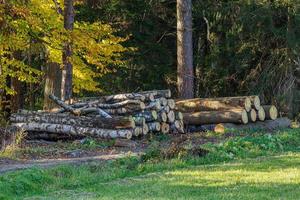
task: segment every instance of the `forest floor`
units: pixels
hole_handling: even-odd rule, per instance
[[[99,140],[89,139],[83,140],[51,142],[42,140],[24,141],[19,147],[15,147],[4,152],[0,153],[0,174],[6,172],[35,167],[52,167],[57,165],[68,164],[76,165],[88,162],[99,161],[106,161],[131,156],[137,156],[143,154],[150,144],[156,141],[163,147],[167,147],[173,144],[181,143],[182,142],[191,144],[194,146],[203,144],[209,142],[217,142],[233,136],[230,134],[221,135],[210,133],[192,133],[194,134],[182,135],[154,135],[141,139],[129,140],[129,141],[120,139],[114,140]]]
[[[143,156],[129,156],[100,163],[96,161],[77,165],[62,165],[45,169],[40,167],[7,173],[0,175],[0,199],[142,199],[189,199],[299,199],[300,193],[300,129],[289,129],[278,131],[272,134],[263,132],[250,132],[236,137],[228,136],[214,136],[210,133],[191,136],[178,136],[176,142],[167,136],[157,136],[149,138],[150,142],[143,151]],[[201,136],[207,142],[198,141],[202,149],[207,151],[205,155],[185,154],[183,150],[173,154],[166,154],[165,148],[172,149],[173,144],[184,144],[189,149],[195,145],[190,142]]]

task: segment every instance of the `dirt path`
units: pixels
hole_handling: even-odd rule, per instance
[[[34,167],[38,167],[45,168],[52,167],[60,165],[70,164],[75,165],[79,165],[85,163],[98,161],[96,162],[102,162],[110,160],[113,160],[130,156],[138,156],[138,153],[133,153],[129,154],[125,153],[116,153],[118,154],[104,155],[94,156],[88,157],[72,158],[52,159],[42,159],[38,160],[22,161],[15,161],[13,162],[10,160],[5,163],[3,160],[0,164],[0,174],[5,174],[3,173],[19,170],[26,169]]]

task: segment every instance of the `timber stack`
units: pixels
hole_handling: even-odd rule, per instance
[[[52,95],[49,96],[60,108],[54,112],[39,111],[41,112],[22,110],[11,115],[10,120],[13,126],[21,128],[28,132],[28,137],[36,139],[54,139],[77,138],[91,137],[110,138],[124,138],[129,139],[150,133],[184,133],[183,116],[181,112],[175,110],[175,101],[171,97],[171,90],[154,90],[152,91],[144,91],[135,93],[119,94],[107,96],[93,97],[83,99],[71,104],[67,104],[56,97]]]
[[[183,100],[176,100],[176,106],[175,110],[183,113],[184,124],[189,132],[208,131],[212,131],[224,133],[228,129],[234,128],[237,129],[268,129],[268,130],[277,128],[288,127],[291,122],[286,118],[277,119],[278,115],[277,108],[273,105],[262,105],[259,96],[239,96],[237,97],[204,98],[199,98]]]

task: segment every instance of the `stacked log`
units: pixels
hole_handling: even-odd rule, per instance
[[[35,138],[42,135],[44,139],[48,133],[50,139],[54,137],[61,138],[80,138],[88,136],[90,137],[111,138],[122,138],[129,139],[133,137],[144,135],[151,133],[184,133],[183,118],[181,113],[174,110],[175,106],[175,102],[171,97],[171,90],[154,90],[152,91],[146,91],[135,93],[118,94],[114,95],[88,98],[84,100],[78,101],[72,104],[67,104],[51,94],[49,98],[62,108],[54,112],[47,112],[21,111],[11,115],[10,120],[13,126],[19,127],[30,133],[30,137]]]
[[[250,126],[255,123],[262,122],[266,120],[276,120],[278,116],[278,112],[275,106],[271,105],[261,105],[261,102],[259,96],[252,95],[254,96],[223,97],[215,98],[199,98],[183,100],[176,100],[175,110],[183,113],[183,119],[188,131],[194,131],[217,130],[211,127],[221,127],[216,124],[236,124],[235,128],[236,127],[242,127],[242,125],[249,125]]]

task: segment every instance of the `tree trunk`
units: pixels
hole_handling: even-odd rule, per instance
[[[155,99],[163,97],[166,98],[171,98],[171,92],[168,88],[167,90],[159,90],[145,91],[139,92],[139,94],[146,95],[152,94],[153,95]]]
[[[234,109],[238,107],[243,108],[247,111],[251,111],[251,101],[249,97],[248,97],[242,96],[244,97],[229,97],[209,98],[199,98],[183,100],[176,100],[176,110],[183,112],[191,112],[210,111],[218,111],[225,110]]]
[[[224,133],[227,131],[231,131],[232,129],[241,130],[253,130],[253,129],[257,130],[272,131],[282,128],[286,128],[290,127],[292,121],[287,118],[279,118],[275,120],[267,120],[263,122],[250,123],[245,125],[241,125],[236,124],[226,123],[210,125],[210,127],[206,126],[207,130],[208,130],[220,133]]]
[[[44,100],[44,104],[43,109],[46,110],[50,110],[58,107],[57,104],[50,99],[49,96],[51,94],[55,96],[60,97],[61,95],[61,71],[60,67],[58,63],[55,63],[51,62],[53,63],[48,63],[46,64],[45,73],[45,79]]]
[[[70,101],[72,96],[72,83],[73,67],[71,61],[72,53],[72,45],[71,38],[68,38],[68,41],[64,44],[62,60],[63,61],[63,65],[61,87],[61,99],[64,101]],[[74,13],[73,0],[64,0],[64,26],[65,30],[69,31],[69,33],[73,30],[74,22],[74,18],[75,14]]]
[[[20,82],[16,77],[12,77],[11,80],[11,87],[15,92],[15,94],[13,95],[11,95],[11,105],[10,107],[12,112],[16,112],[19,109],[23,108],[24,102],[22,86],[21,80]]]
[[[248,116],[247,112],[243,109],[231,109],[233,110],[221,111],[206,111],[191,113],[183,113],[183,119],[185,124],[190,125],[200,125],[206,124],[227,123],[240,123],[247,124],[248,122]]]
[[[122,129],[118,130],[104,129],[95,128],[83,127],[66,125],[60,124],[38,123],[13,123],[12,126],[15,126],[23,129],[26,131],[37,131],[54,133],[67,134],[77,137],[78,136],[87,136],[105,138],[125,138],[130,139],[132,136],[132,130]]]
[[[177,0],[177,69],[178,93],[180,98],[186,99],[187,98],[194,98],[194,75],[193,62],[192,27],[192,0]]]
[[[76,126],[96,128],[114,129],[118,129],[123,128],[123,129],[130,128],[135,128],[135,124],[132,117],[117,117],[117,116],[113,118],[91,117],[87,117],[67,116],[64,114],[44,113],[28,114],[24,114],[16,113],[11,115],[10,120],[13,123],[26,122],[47,123],[58,124],[62,124]]]

